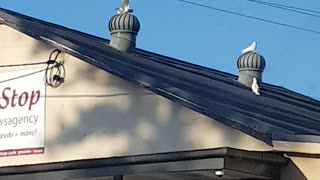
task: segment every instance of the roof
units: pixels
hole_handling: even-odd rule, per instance
[[[13,12],[4,9],[0,9],[0,21],[13,28],[32,37],[49,44],[59,49],[117,76],[167,98],[202,114],[212,118],[226,125],[250,135],[271,145],[274,140],[286,141],[311,142],[320,143],[320,102],[308,97],[294,92],[284,88],[267,84],[262,84],[260,97],[255,95],[248,88],[237,81],[237,76],[201,66],[193,64],[140,49],[136,49],[131,53],[126,53],[118,51],[108,46],[108,40],[26,16]]]

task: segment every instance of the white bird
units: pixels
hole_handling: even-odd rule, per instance
[[[257,47],[257,43],[255,42],[253,42],[250,46],[245,49],[242,50],[242,54],[244,54],[250,52],[254,52],[255,51]]]
[[[254,76],[253,81],[251,87],[253,93],[257,94],[255,95],[260,95],[259,91],[260,89],[259,85],[258,84],[257,80]]]
[[[120,14],[131,13],[134,11],[130,8],[129,1],[130,0],[122,0],[121,5],[121,7],[119,8],[117,8],[117,14]]]

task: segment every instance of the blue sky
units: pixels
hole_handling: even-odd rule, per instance
[[[199,7],[173,0],[131,0],[131,6],[134,10],[134,14],[139,18],[141,25],[141,30],[138,36],[137,47],[215,69],[238,75],[236,63],[241,51],[254,41],[258,42],[257,52],[265,57],[267,64],[263,77],[263,81],[272,84],[282,86],[306,95],[320,98],[320,60],[319,56],[320,46],[320,34],[312,33],[280,26],[208,9]],[[0,2],[0,7],[11,10],[30,16],[98,36],[109,39],[108,22],[111,16],[115,14],[115,8],[119,6],[121,0],[45,0],[30,0],[26,1],[16,0],[4,0]],[[194,2],[244,14],[304,28],[320,31],[320,17],[316,17],[300,14],[266,6],[245,0],[189,0]],[[263,0],[271,2],[313,10],[320,11],[320,0],[291,1],[285,0]]]

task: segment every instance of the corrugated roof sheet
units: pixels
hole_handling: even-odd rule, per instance
[[[6,10],[0,8],[0,18],[7,25],[44,42],[48,43],[81,59],[95,66],[170,99],[191,109],[201,113],[214,119],[263,141],[269,144],[274,140],[310,142],[320,142],[320,102],[308,97],[280,87],[262,83],[261,96],[257,96],[252,93],[250,89],[244,86],[237,81],[237,76],[186,62],[154,53],[139,49],[135,49],[133,53],[125,53],[117,51],[108,46],[108,40],[39,20]]]

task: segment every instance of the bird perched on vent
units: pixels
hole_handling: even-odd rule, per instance
[[[122,0],[121,5],[121,7],[116,9],[117,10],[117,14],[120,14],[131,13],[134,11],[130,8],[129,1],[130,0]]]
[[[251,86],[252,92],[257,95],[260,95],[260,91],[259,93],[260,88],[258,84],[257,80],[254,76],[253,81],[253,82]]]
[[[254,52],[255,51],[257,47],[257,43],[255,42],[254,42],[247,48],[242,50],[242,54],[244,54],[250,52]]]

